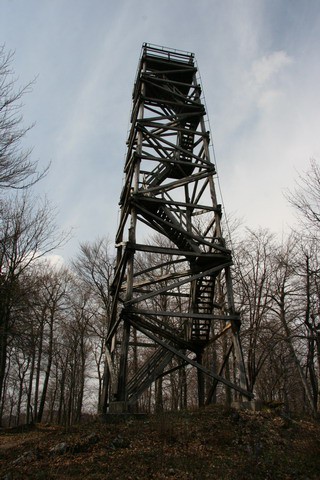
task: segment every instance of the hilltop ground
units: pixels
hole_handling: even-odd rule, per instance
[[[0,480],[40,479],[53,480],[85,479],[114,480],[152,480],[177,479],[181,480],[228,479],[233,480],[320,479],[320,422],[303,419],[292,419],[270,412],[257,412],[226,410],[221,407],[215,406],[192,412],[168,413],[155,416],[128,419],[119,423],[102,423],[98,421],[68,429],[47,425],[38,425],[27,431],[2,430],[0,434]]]

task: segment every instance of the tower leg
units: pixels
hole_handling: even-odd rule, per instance
[[[123,413],[127,412],[127,401],[126,388],[128,369],[128,353],[129,347],[130,329],[130,325],[128,321],[124,321],[123,326],[123,334],[121,346],[120,361],[119,367],[118,384],[117,391],[115,397],[115,401],[110,404],[110,410],[113,413]]]

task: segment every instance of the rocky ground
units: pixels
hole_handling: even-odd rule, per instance
[[[287,418],[270,411],[256,412],[228,410],[215,406],[192,412],[168,413],[149,417],[131,418],[115,423],[97,421],[68,429],[50,425],[37,425],[24,431],[0,430],[0,479],[7,480],[30,479],[52,479],[67,480],[71,479],[136,480],[166,479],[193,480],[203,479],[258,480],[320,479],[320,423],[309,419]]]

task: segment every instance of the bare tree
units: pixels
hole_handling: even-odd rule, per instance
[[[114,261],[109,252],[110,246],[110,241],[106,238],[100,238],[91,243],[82,243],[80,246],[80,253],[74,261],[72,265],[79,276],[94,292],[101,299],[107,318],[110,314],[111,304],[110,287],[113,277]]]
[[[312,238],[308,240],[304,239],[301,241],[300,252],[298,260],[297,269],[298,282],[301,287],[301,299],[300,303],[302,308],[301,317],[301,331],[299,335],[299,340],[304,343],[306,352],[306,376],[310,382],[315,409],[319,409],[320,381],[320,323],[319,319],[320,305],[320,267],[319,242]]]
[[[37,173],[37,163],[31,159],[31,151],[22,149],[21,141],[32,126],[26,127],[23,126],[21,111],[21,99],[31,89],[33,82],[29,83],[25,86],[21,88],[16,88],[16,81],[11,66],[13,59],[13,52],[6,53],[4,46],[0,46],[0,189],[19,189],[29,187],[39,181],[47,173],[47,168],[41,173]]]
[[[303,309],[301,307],[301,285],[297,277],[297,256],[298,252],[296,240],[292,235],[277,251],[274,255],[274,290],[271,297],[275,304],[271,309],[278,319],[282,328],[283,336],[283,341],[287,347],[304,391],[307,403],[313,414],[316,412],[316,407],[312,393],[312,390],[305,374],[304,363],[304,352],[305,348],[300,349],[301,343],[299,339],[301,335],[301,329],[304,325]]]
[[[273,267],[272,257],[275,246],[275,242],[274,235],[267,230],[259,230],[255,231],[247,230],[247,234],[243,240],[237,247],[236,254],[237,259],[235,271],[235,289],[238,307],[241,312],[242,326],[242,340],[245,350],[247,365],[249,387],[250,391],[253,391],[259,374],[276,341],[276,328],[270,317],[271,295],[273,284]]]
[[[92,310],[89,323],[90,341],[98,379],[98,412],[100,409],[100,400],[102,391],[103,375],[103,359],[105,351],[105,338],[108,325],[110,320],[112,299],[111,294],[111,284],[113,277],[114,265],[114,261],[109,252],[110,246],[110,241],[106,238],[101,238],[91,243],[84,243],[80,245],[80,251],[73,263],[73,267],[82,285],[81,289],[91,295],[91,302],[87,302],[89,307],[91,305]]]
[[[16,198],[10,203],[2,204],[0,219],[1,234],[0,243],[0,399],[2,398],[7,358],[7,347],[14,335],[14,327],[17,316],[17,309],[21,309],[26,293],[26,287],[22,279],[37,259],[52,251],[64,242],[66,237],[57,230],[50,206],[46,202],[38,207],[26,192],[21,198]]]
[[[298,176],[298,180],[296,182],[296,187],[293,191],[289,192],[286,196],[290,203],[296,210],[300,220],[304,226],[313,228],[314,229],[319,229],[320,221],[320,165],[315,159],[311,159],[309,170]]]
[[[52,370],[54,374],[51,377],[48,392],[51,392],[48,396],[47,413],[50,419],[54,418],[59,423],[67,425],[80,421],[85,399],[93,389],[92,383],[85,389],[90,377],[91,363],[90,326],[93,308],[91,304],[92,298],[88,288],[84,289],[72,277],[71,286],[65,296],[66,306],[63,313],[59,317],[58,322],[54,329],[54,333],[52,353]]]
[[[42,336],[39,336],[39,346],[36,376],[34,402],[34,415],[38,422],[42,422],[47,395],[53,360],[56,334],[56,325],[62,320],[63,312],[66,307],[66,298],[70,280],[70,274],[66,268],[56,269],[47,265],[39,276],[41,282],[40,293],[40,306],[38,319]],[[39,405],[38,403],[40,376],[42,368],[43,357],[45,357],[44,375]]]

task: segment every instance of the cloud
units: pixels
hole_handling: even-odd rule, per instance
[[[276,51],[255,61],[254,62],[251,69],[251,76],[255,84],[262,86],[268,84],[276,79],[279,73],[287,66],[292,64],[293,60],[285,51],[281,50],[282,51]]]
[[[199,0],[195,9],[187,8],[185,0],[164,0],[160,2],[145,0],[95,1],[94,7],[85,0],[43,2],[40,9],[37,0],[21,3],[18,15],[13,2],[5,2],[4,14],[0,18],[0,29],[9,46],[17,52],[14,68],[23,81],[40,74],[34,90],[27,100],[26,120],[36,121],[36,127],[30,132],[31,144],[35,146],[34,155],[45,163],[52,159],[52,167],[48,176],[39,186],[60,209],[59,221],[65,229],[75,226],[74,238],[64,251],[67,257],[76,254],[79,242],[107,234],[114,239],[124,159],[126,136],[131,105],[131,94],[142,43],[149,42],[195,52],[201,74],[218,162],[219,172],[227,208],[238,210],[240,216],[247,216],[248,224],[257,223],[277,229],[286,213],[282,193],[297,170],[303,169],[310,157],[320,151],[318,128],[320,117],[318,86],[320,78],[318,57],[320,10],[311,5],[295,1],[289,8],[282,2],[246,0]]]
[[[55,268],[59,269],[65,266],[65,262],[64,258],[60,255],[56,254],[49,254],[51,255],[47,255],[40,260],[43,261],[48,262],[48,264]]]
[[[283,50],[273,52],[256,60],[252,64],[251,69],[248,76],[247,83],[251,98],[251,103],[253,108],[266,109],[271,109],[277,106],[277,104],[285,93],[286,89],[286,80],[283,80],[287,74],[287,68],[294,63],[294,59]],[[247,105],[251,105],[249,101]]]

